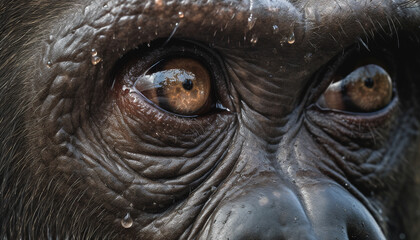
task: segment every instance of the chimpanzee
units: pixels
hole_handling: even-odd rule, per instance
[[[0,8],[0,239],[284,239],[299,240],[420,239],[420,0],[410,0],[78,0],[60,1],[44,0],[1,0]]]

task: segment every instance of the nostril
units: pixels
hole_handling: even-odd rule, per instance
[[[379,235],[375,233],[372,233],[370,229],[364,229],[360,228],[356,231],[349,231],[347,232],[347,236],[349,240],[369,240],[374,239],[380,240],[383,238],[378,238]]]
[[[385,237],[384,237],[382,232],[377,224],[371,224],[375,222],[374,221],[364,214],[359,214],[361,215],[355,215],[351,218],[350,219],[348,224],[347,225],[347,235],[349,240],[369,240],[373,239],[378,240],[385,240]],[[354,214],[358,214],[357,212]]]

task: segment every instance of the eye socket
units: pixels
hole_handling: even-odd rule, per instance
[[[151,101],[160,107],[171,112],[182,115],[195,115],[207,112],[212,104],[212,91],[211,87],[212,81],[209,71],[203,63],[195,59],[187,57],[175,57],[168,60],[163,60],[153,65],[151,69],[143,74],[135,83],[135,88]]]
[[[111,87],[122,94],[121,96],[130,96],[129,100],[133,103],[140,101],[148,102],[158,109],[171,113],[179,117],[196,117],[229,111],[231,104],[229,100],[226,84],[226,74],[223,67],[222,61],[217,53],[202,44],[188,40],[173,39],[169,42],[165,39],[158,39],[146,45],[144,45],[126,54],[117,64],[115,68],[114,78],[114,82]]]
[[[369,64],[357,68],[341,80],[332,83],[323,94],[318,101],[318,105],[324,108],[353,112],[360,112],[365,113],[378,111],[384,108],[391,102],[393,94],[393,85],[392,80],[388,72],[378,65],[373,64]]]

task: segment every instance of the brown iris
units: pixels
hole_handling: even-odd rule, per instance
[[[339,110],[357,112],[372,112],[377,111],[387,106],[392,101],[393,89],[391,77],[389,75],[381,66],[370,64],[358,68],[341,80],[331,84],[324,93],[319,102],[322,107]]]
[[[186,115],[194,115],[203,113],[209,109],[211,105],[211,77],[209,72],[205,66],[198,60],[191,58],[183,57],[185,58],[175,58],[161,61],[156,64],[136,81],[135,86],[145,97],[164,109],[177,114]]]

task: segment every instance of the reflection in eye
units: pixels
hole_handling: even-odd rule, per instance
[[[157,105],[164,109],[177,114],[186,115],[195,115],[207,112],[212,105],[211,92],[211,79],[210,74],[206,67],[200,62],[191,58],[172,58],[172,59],[160,61],[138,79],[135,84],[136,89],[140,91],[144,96]]]
[[[358,68],[352,72],[343,79],[339,81],[332,83],[327,89],[318,101],[318,105],[324,108],[354,112],[365,112],[363,113],[378,111],[385,107],[391,102],[393,94],[393,89],[391,77],[389,75],[383,68],[377,65],[370,64]]]

